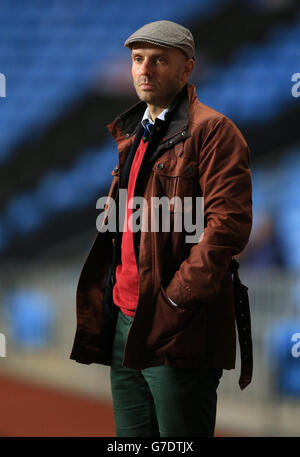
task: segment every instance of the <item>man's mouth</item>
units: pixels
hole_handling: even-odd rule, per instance
[[[140,88],[145,89],[153,89],[156,87],[152,84],[143,82],[139,84]]]

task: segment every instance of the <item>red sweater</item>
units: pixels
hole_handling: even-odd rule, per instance
[[[129,177],[127,192],[127,199],[124,226],[121,247],[121,263],[116,266],[116,281],[113,290],[113,299],[115,304],[120,307],[121,311],[128,316],[134,316],[137,305],[139,290],[139,279],[138,272],[134,250],[132,229],[128,225],[128,220],[133,211],[128,208],[128,203],[134,195],[134,189],[136,180],[141,163],[149,141],[144,142],[142,138],[138,148],[136,151],[132,164]],[[125,232],[125,226],[127,229]]]

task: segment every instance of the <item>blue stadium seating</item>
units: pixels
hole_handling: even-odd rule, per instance
[[[4,314],[8,324],[9,335],[14,344],[24,349],[39,350],[47,347],[54,342],[55,332],[54,325],[56,318],[53,304],[48,296],[39,291],[33,289],[19,288],[6,293],[3,299]]]
[[[147,21],[145,21],[145,7],[137,0],[105,2],[73,0],[72,7],[64,2],[44,2],[29,0],[25,5],[17,0],[7,1],[1,1],[0,18],[0,71],[7,77],[7,104],[1,101],[0,126],[6,117],[15,128],[4,128],[0,136],[0,163],[6,160],[13,152],[15,142],[24,136],[27,128],[33,125],[42,131],[52,119],[59,115],[71,103],[93,83],[95,64],[101,67],[100,63],[107,59],[117,58],[125,52],[121,45],[129,34],[145,22],[165,18],[184,21],[193,18],[195,14],[205,16],[213,13],[219,7],[225,4],[229,0],[204,0],[200,2],[194,0],[163,2],[157,0],[151,2],[151,10],[147,12]],[[49,100],[53,100],[52,107],[47,106],[46,113],[44,107]],[[14,121],[11,123],[10,112],[14,112]],[[23,109],[29,105],[30,109]],[[123,20],[126,12],[126,21]],[[106,67],[102,66],[105,72]]]
[[[0,19],[0,69],[7,77],[7,99],[1,99],[0,120],[0,160],[4,161],[17,139],[28,136],[34,128],[40,129],[61,112],[89,87],[95,74],[95,65],[105,57],[119,58],[123,51],[120,46],[125,37],[144,22],[144,9],[137,7],[138,1],[127,2],[127,7],[135,7],[135,15],[129,15],[125,25],[121,25],[124,12],[121,1],[108,2],[100,9],[94,1],[89,2],[90,7],[71,11],[58,1],[44,4],[43,8],[34,1],[28,2],[28,8],[24,8],[22,1],[14,1],[19,6],[11,10],[11,1],[5,0],[1,4]],[[296,102],[291,95],[291,76],[295,71],[295,61],[299,60],[300,14],[295,24],[275,27],[263,45],[249,43],[241,46],[229,63],[208,69],[207,78],[197,89],[199,98],[205,103],[233,118],[237,122],[261,122],[268,121],[281,110]],[[39,229],[53,216],[59,212],[81,208],[106,191],[111,179],[110,172],[115,164],[117,155],[114,143],[110,138],[102,148],[85,151],[67,171],[57,170],[41,178],[36,188],[7,202],[0,216],[0,252],[15,238]],[[288,252],[287,264],[293,269],[300,269],[299,226],[300,216],[296,209],[299,193],[299,150],[295,149],[282,161],[280,169],[271,176],[265,170],[261,170],[262,180],[255,173],[254,204],[264,206],[279,215],[276,221],[276,229],[280,242]],[[165,4],[165,16],[172,20],[183,19],[190,20],[194,14],[209,15],[226,1],[202,1],[188,0],[184,3],[177,1]],[[153,2],[152,16],[146,20],[161,19],[162,2]],[[278,196],[275,207],[269,197]],[[102,44],[109,32],[110,40]],[[118,27],[111,31],[117,23]]]
[[[73,166],[68,172],[57,170],[41,178],[37,187],[33,191],[15,197],[7,203],[0,217],[0,251],[5,249],[16,236],[21,236],[39,229],[54,215],[58,214],[62,211],[75,210],[85,206],[98,197],[102,196],[107,189],[111,181],[111,172],[116,163],[117,157],[117,153],[116,146],[112,138],[109,138],[106,144],[101,150],[97,149],[88,151],[77,159]]]

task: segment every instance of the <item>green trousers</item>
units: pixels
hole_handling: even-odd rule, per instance
[[[213,437],[215,428],[217,397],[217,389],[223,370],[210,368],[200,369],[189,369],[161,365],[140,370],[127,368],[122,366],[125,343],[133,318],[126,316],[120,311],[118,315],[116,330],[113,346],[113,354],[111,370],[111,385],[116,431],[116,437],[159,437],[175,436]]]

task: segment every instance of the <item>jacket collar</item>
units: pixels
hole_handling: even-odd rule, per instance
[[[183,88],[177,95],[170,106],[169,111],[166,113],[165,120],[169,122],[165,135],[161,142],[163,144],[175,136],[185,131],[185,138],[189,136],[189,132],[187,132],[190,114],[190,105],[196,96],[196,90],[194,85],[186,84]],[[140,101],[118,116],[117,116],[113,122],[106,126],[118,143],[125,139],[131,138],[136,132],[147,106],[145,102]]]

